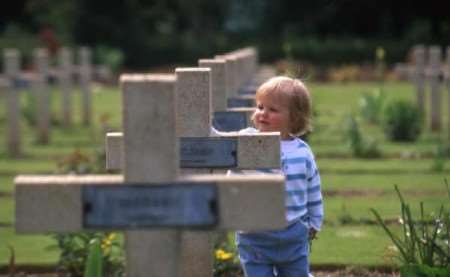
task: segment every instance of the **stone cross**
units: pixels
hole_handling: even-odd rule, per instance
[[[199,67],[207,68],[211,68],[211,77],[212,119],[213,120],[212,124],[218,131],[236,131],[244,128],[250,125],[251,120],[250,119],[255,109],[246,107],[244,108],[229,108],[231,99],[227,99],[227,89],[230,85],[227,81],[227,75],[231,69],[227,67],[227,62],[223,59],[200,59],[198,63]],[[253,104],[245,104],[247,105],[256,106]]]
[[[61,91],[62,116],[63,126],[67,128],[72,124],[72,102],[71,100],[72,96],[73,84],[72,80],[73,70],[73,55],[72,50],[66,47],[62,47],[58,52],[59,66],[58,78]]]
[[[447,122],[448,126],[448,139],[450,139],[450,46],[447,46],[446,51],[446,63],[444,71],[444,78],[445,84],[444,86],[446,87],[448,94],[447,101],[447,108],[448,112],[447,116],[448,118]]]
[[[91,87],[92,70],[91,57],[91,50],[86,47],[81,47],[79,50],[79,68],[80,88],[82,95],[82,123],[87,126],[91,124],[92,116],[92,109],[91,100],[92,96]]]
[[[36,119],[37,141],[38,143],[47,144],[49,141],[50,117],[50,92],[47,83],[49,72],[49,58],[48,51],[42,48],[38,48],[34,50],[34,63],[36,71],[34,78],[32,82],[32,92],[36,100]]]
[[[5,91],[6,100],[7,128],[7,135],[6,144],[8,153],[13,157],[19,157],[22,153],[20,119],[20,95],[19,90],[16,89],[14,83],[18,76],[20,69],[20,53],[15,49],[5,49],[3,53],[3,69],[5,76],[1,89]]]
[[[413,55],[414,59],[415,67],[413,75],[413,79],[416,87],[417,95],[417,104],[422,114],[425,114],[425,82],[426,76],[425,78],[426,55],[426,51],[425,47],[421,45],[418,45],[413,48]]]
[[[441,91],[440,87],[441,65],[442,55],[441,51],[440,46],[432,46],[429,51],[430,59],[429,57],[430,63],[430,83],[431,99],[430,103],[431,107],[430,106],[431,116],[431,131],[441,131]]]
[[[179,166],[179,151],[176,133],[176,108],[175,78],[171,76],[145,75],[126,75],[121,77],[121,84],[123,95],[123,129],[124,175],[46,176],[19,176],[15,178],[16,190],[16,231],[22,233],[59,232],[74,232],[86,230],[105,229],[126,230],[127,276],[133,277],[142,276],[185,276],[180,265],[181,230],[198,229],[195,225],[196,219],[206,223],[203,228],[214,230],[260,230],[283,227],[286,223],[284,216],[284,179],[283,175],[259,176],[224,176],[218,175],[178,176]],[[186,210],[177,205],[169,190],[185,196],[180,198],[193,211],[199,209],[208,213],[199,215],[187,213],[185,217],[176,214]],[[217,194],[209,194],[208,199],[193,199],[191,187],[200,185],[210,188],[209,191],[217,190]],[[116,212],[107,216],[100,216],[103,212],[108,213],[113,206]],[[150,192],[156,189],[156,195]],[[99,213],[98,217],[90,217]],[[167,222],[167,218],[175,220]],[[199,206],[195,203],[204,203]]]

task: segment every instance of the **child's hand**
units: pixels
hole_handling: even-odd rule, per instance
[[[309,240],[313,240],[317,238],[317,230],[313,229],[315,228],[310,228],[309,231]]]

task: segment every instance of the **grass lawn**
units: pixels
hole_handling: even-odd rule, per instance
[[[48,236],[44,235],[30,235],[16,234],[12,228],[0,228],[0,237],[2,238],[0,241],[0,264],[5,265],[9,262],[10,254],[9,246],[14,249],[16,264],[36,265],[43,264],[55,264],[58,259],[59,251],[47,249],[51,246],[55,244],[55,240]]]
[[[311,260],[314,265],[336,264],[341,265],[387,265],[391,263],[383,258],[390,241],[381,228],[375,225],[364,224],[342,225],[342,218],[350,217],[356,221],[363,219],[374,219],[368,208],[376,208],[384,218],[396,218],[399,214],[399,203],[392,185],[397,184],[414,211],[418,212],[419,202],[424,201],[426,211],[436,210],[441,203],[449,204],[444,181],[450,174],[450,165],[445,157],[442,167],[438,170],[433,166],[437,163],[433,153],[441,142],[439,134],[431,134],[427,128],[416,142],[404,143],[393,143],[386,139],[380,126],[369,125],[358,119],[364,134],[377,140],[382,156],[377,159],[362,159],[352,157],[345,134],[345,117],[351,114],[358,116],[361,96],[364,92],[371,93],[377,86],[373,83],[323,84],[312,83],[310,87],[312,92],[315,112],[315,130],[308,140],[317,158],[317,162],[320,170],[325,203],[326,221],[318,239],[314,242]],[[87,171],[97,172],[103,165],[98,152],[103,143],[103,127],[112,130],[120,130],[121,120],[120,94],[117,88],[95,86],[93,95],[94,125],[90,127],[82,126],[80,122],[80,94],[75,92],[74,107],[74,126],[66,129],[59,125],[51,130],[51,143],[47,145],[35,144],[35,132],[24,119],[22,125],[24,156],[13,160],[6,155],[5,136],[0,136],[0,223],[13,224],[14,218],[13,178],[18,174],[46,174],[67,171],[73,166],[70,162],[78,150],[87,160],[85,166]],[[14,233],[13,226],[2,226],[0,230],[0,265],[7,264],[9,257],[8,244],[15,249],[17,264],[47,264],[57,262],[58,252],[46,248],[56,242],[48,235],[19,235]],[[386,103],[395,99],[415,99],[413,87],[409,84],[403,82],[385,83],[384,92]],[[52,112],[55,122],[59,122],[61,101],[55,89],[52,95]],[[5,106],[4,99],[0,97],[0,134],[6,134]],[[23,93],[22,104],[26,108],[29,102]],[[447,121],[443,113],[443,127]],[[392,228],[400,228],[394,224]]]
[[[383,230],[377,226],[369,226],[360,225],[356,226],[336,226],[330,227],[324,226],[317,240],[313,241],[311,257],[311,265],[367,265],[371,266],[390,265],[392,261],[385,258],[388,252],[388,248],[391,244],[390,240],[386,237]],[[398,232],[400,228],[396,228]]]
[[[378,174],[374,173],[356,174],[342,173],[337,172],[333,173],[320,174],[324,190],[346,190],[369,191],[382,191],[394,194],[394,185],[398,185],[400,190],[419,191],[425,192],[432,191],[445,191],[445,186],[444,179],[450,176],[443,173],[432,173],[428,174],[420,173],[396,174]]]

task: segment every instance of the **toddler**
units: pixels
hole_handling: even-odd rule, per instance
[[[319,173],[310,146],[298,137],[305,134],[311,129],[311,115],[312,111],[310,95],[305,85],[299,80],[281,76],[272,78],[260,86],[256,93],[256,103],[257,107],[252,118],[255,128],[248,128],[240,131],[241,133],[256,132],[280,132],[281,142],[281,170],[285,177],[285,198],[287,226],[283,229],[258,232],[237,232],[236,239],[239,255],[245,276],[252,277],[278,276],[283,277],[309,277],[309,243],[320,229],[323,219],[323,206]]]

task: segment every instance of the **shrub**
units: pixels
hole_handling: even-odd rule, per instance
[[[363,96],[360,100],[360,111],[362,116],[368,123],[375,124],[379,123],[384,104],[384,96],[380,88],[371,93],[367,93],[363,94]]]
[[[423,119],[422,118],[422,114],[417,106],[409,102],[403,100],[399,100],[389,104],[385,109],[384,128],[385,133],[390,140],[397,141],[415,141],[419,136],[421,132]]]
[[[347,122],[346,135],[349,141],[349,145],[351,149],[354,156],[362,158],[377,158],[381,156],[380,150],[379,150],[377,142],[375,139],[364,136],[363,135],[360,130],[359,125],[357,121],[353,116],[349,116]]]
[[[450,209],[445,209],[443,204],[437,213],[432,213],[428,216],[425,215],[423,202],[420,203],[420,219],[413,218],[409,204],[406,203],[397,186],[394,186],[401,204],[401,214],[400,223],[402,226],[402,238],[389,229],[377,211],[372,208],[371,210],[375,217],[377,222],[384,230],[395,245],[398,250],[398,257],[402,264],[401,271],[402,276],[425,276],[423,277],[432,276],[438,277],[449,276],[450,272],[450,249],[449,245],[450,233]],[[447,190],[450,199],[450,191],[447,183]]]
[[[94,233],[82,232],[84,233],[62,234],[57,234],[53,236],[57,241],[57,246],[61,253],[58,265],[58,270],[64,272],[65,276],[70,276],[74,277],[81,276],[87,271],[97,268],[100,263],[102,264],[102,272],[104,276],[118,277],[124,275],[125,267],[125,261],[123,248],[115,233],[108,233],[98,232]],[[94,261],[95,256],[95,247],[98,243],[101,249],[101,257],[102,261]]]

